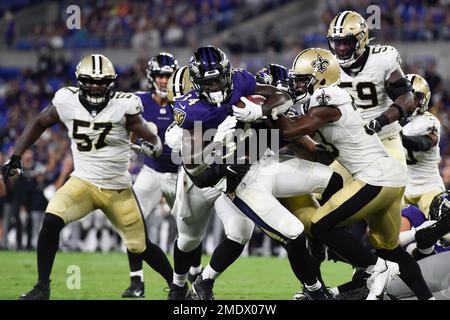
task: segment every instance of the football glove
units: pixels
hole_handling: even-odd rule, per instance
[[[181,127],[177,126],[175,122],[174,121],[167,129],[165,133],[165,143],[174,151],[180,151],[181,149],[182,142],[183,136],[183,130]]]
[[[146,141],[141,138],[140,138],[136,141],[137,143],[136,144],[132,144],[130,145],[131,149],[139,153],[149,157],[154,157],[158,154],[159,148],[156,146]]]
[[[5,183],[6,184],[9,177],[14,175],[17,173],[20,175],[24,174],[23,173],[23,169],[21,161],[21,157],[16,155],[12,155],[10,159],[2,166],[1,173],[3,177],[3,179]]]
[[[366,133],[369,133],[367,134],[372,135],[381,131],[384,126],[389,123],[389,121],[386,115],[382,114],[376,118],[372,120],[364,126]]]
[[[234,106],[232,106],[234,116],[240,121],[247,122],[252,122],[262,117],[263,114],[261,105],[259,105],[251,101],[244,97],[241,97],[240,100],[245,104],[245,108],[241,108]]]
[[[236,144],[233,140],[235,129],[237,122],[236,117],[232,116],[227,116],[227,118],[218,126],[216,134],[214,135],[213,142],[214,143],[222,145],[226,147],[226,151],[222,158],[223,159],[227,158],[232,155],[233,155],[235,150],[237,149]],[[217,155],[222,154],[222,150],[216,149]]]

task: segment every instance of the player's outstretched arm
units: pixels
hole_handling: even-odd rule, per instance
[[[47,128],[59,122],[60,120],[56,108],[51,104],[28,123],[23,132],[19,137],[15,145],[14,152],[10,159],[2,166],[1,172],[5,183],[6,183],[9,177],[14,175],[17,173],[22,174],[23,170],[22,168],[21,157],[24,152],[38,139]]]
[[[14,150],[14,155],[21,156],[42,134],[46,129],[60,122],[60,119],[56,109],[51,103],[50,105],[30,121],[26,126],[22,134],[21,134],[16,142]]]
[[[338,108],[332,107],[318,107],[310,109],[307,115],[301,117],[290,119],[282,115],[275,121],[276,127],[280,130],[280,134],[283,139],[290,140],[303,136],[307,135],[311,135],[327,123],[336,121],[340,118],[341,114]]]
[[[126,125],[127,129],[131,131],[138,139],[142,139],[142,141],[144,148],[148,146],[150,148],[151,156],[157,157],[161,155],[163,149],[161,141],[158,135],[153,133],[149,128],[143,118],[139,113],[135,115],[131,115],[127,116],[126,121]],[[143,153],[150,155],[146,152]]]

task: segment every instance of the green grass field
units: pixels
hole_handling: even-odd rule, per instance
[[[117,253],[58,253],[56,259],[52,275],[52,299],[120,299],[121,292],[129,285],[127,258],[125,254]],[[290,300],[299,287],[298,282],[292,272],[287,259],[255,257],[242,257],[235,262],[220,278],[215,285],[216,299],[221,300],[227,299],[232,300],[246,299],[253,300],[263,300],[267,299],[282,300]],[[0,251],[0,300],[17,299],[20,294],[32,288],[37,277],[35,252],[12,252]],[[350,279],[352,270],[348,265],[338,263],[328,262],[322,266],[324,279],[329,286],[334,286]],[[162,290],[166,285],[164,280],[154,271],[144,264],[146,291],[146,299],[157,300],[166,299],[167,294]],[[66,283],[71,274],[67,273],[68,267],[74,264],[80,268],[81,280],[81,289],[68,289]],[[209,261],[209,257],[204,255],[203,260],[204,266]]]

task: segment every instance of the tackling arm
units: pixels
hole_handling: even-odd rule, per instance
[[[142,116],[139,114],[135,115],[131,115],[126,117],[126,128],[132,132],[137,138],[141,138],[145,142],[150,143],[152,146],[154,155],[151,155],[157,157],[161,155],[163,149],[161,141],[158,135],[154,133],[150,130]]]
[[[280,134],[283,139],[289,140],[300,137],[300,136],[311,135],[327,123],[336,121],[340,118],[341,114],[338,108],[332,107],[318,107],[310,109],[307,115],[291,119],[281,115],[275,123],[279,130],[280,130]]]

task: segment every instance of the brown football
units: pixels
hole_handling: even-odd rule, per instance
[[[247,98],[247,99],[259,105],[263,105],[266,100],[266,99],[264,96],[260,95],[250,95],[245,97]],[[243,108],[245,107],[245,105],[240,99],[235,105],[236,107]]]

